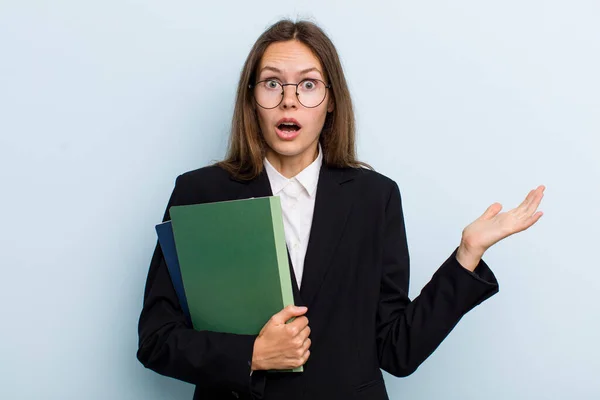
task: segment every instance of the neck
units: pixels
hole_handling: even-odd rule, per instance
[[[318,142],[302,153],[294,156],[287,156],[279,154],[270,149],[267,150],[266,157],[271,164],[280,174],[289,179],[297,175],[312,163],[317,158],[319,150],[318,149]]]

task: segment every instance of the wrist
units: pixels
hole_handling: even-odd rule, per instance
[[[251,371],[255,371],[263,369],[262,365],[261,365],[259,356],[260,354],[260,345],[259,338],[257,338],[254,343],[252,356],[251,365]]]
[[[483,251],[470,248],[465,242],[461,240],[461,242],[456,253],[456,258],[460,265],[466,269],[472,272],[475,270],[481,259],[483,255]]]

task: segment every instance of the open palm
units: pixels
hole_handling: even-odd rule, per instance
[[[529,192],[524,201],[517,207],[506,212],[500,212],[502,209],[502,205],[498,203],[493,204],[477,219],[464,229],[462,239],[465,244],[472,252],[482,254],[490,247],[499,241],[511,235],[527,229],[537,222],[542,217],[543,213],[537,209],[543,197],[545,187],[541,184],[539,187]]]

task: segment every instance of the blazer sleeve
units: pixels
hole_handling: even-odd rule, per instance
[[[139,342],[137,358],[144,366],[160,374],[200,386],[218,390],[229,390],[233,392],[250,394],[255,398],[261,398],[264,390],[264,374],[251,374],[251,361],[256,335],[243,335],[194,330],[188,323],[177,298],[175,290],[172,284],[160,245],[157,243],[150,265],[145,288],[143,304],[138,326]],[[178,194],[181,190],[181,175],[177,180],[162,221],[170,220],[169,207],[178,204]]]
[[[467,312],[494,294],[498,292],[498,284],[494,275],[482,259],[473,273],[462,267],[456,259],[456,249],[434,274],[432,278],[425,286],[418,297],[411,301],[408,296],[409,284],[409,258],[400,193],[397,184],[394,182],[386,208],[382,264],[382,273],[377,316],[377,344],[380,367],[394,376],[407,376],[414,372],[418,367],[441,343],[463,316]]]

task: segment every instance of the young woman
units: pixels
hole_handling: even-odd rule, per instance
[[[257,335],[238,335],[196,330],[187,325],[169,277],[160,246],[156,247],[147,279],[143,308],[139,322],[139,360],[153,371],[197,385],[193,399],[263,398],[268,399],[388,399],[381,369],[399,377],[411,374],[438,346],[466,312],[499,291],[495,276],[481,258],[486,250],[501,239],[532,226],[543,214],[536,211],[543,195],[544,186],[531,191],[519,207],[500,214],[501,204],[492,204],[483,215],[463,230],[459,246],[451,253],[416,299],[408,299],[409,257],[399,189],[395,182],[356,160],[354,115],[348,88],[335,47],[321,29],[311,23],[282,20],[261,34],[248,56],[240,77],[227,158],[218,164],[182,174],[177,179],[164,218],[169,219],[169,206],[277,195],[281,197],[286,239],[290,258],[295,304],[274,315]],[[266,373],[270,370],[291,368],[304,365],[303,373]]]

